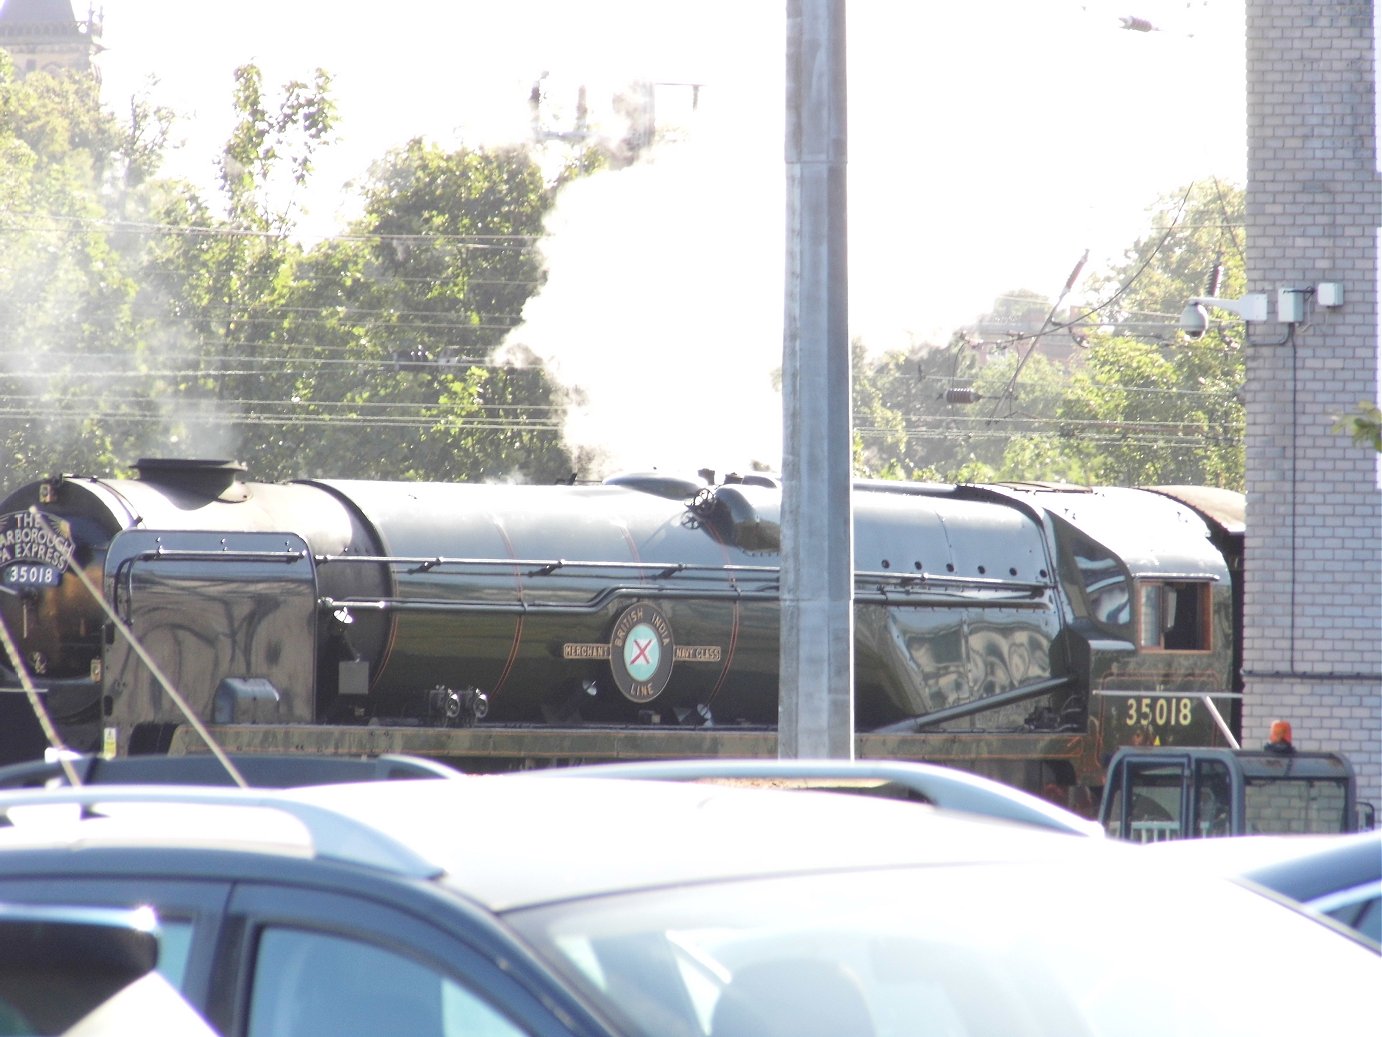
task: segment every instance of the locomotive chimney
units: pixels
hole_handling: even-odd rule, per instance
[[[242,479],[247,467],[239,461],[210,459],[141,458],[134,465],[140,480],[187,493],[231,502],[244,500],[251,496]]]

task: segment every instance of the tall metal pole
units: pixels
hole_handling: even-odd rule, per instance
[[[779,737],[780,758],[853,758],[853,576],[851,379],[847,316],[845,0],[788,0],[786,119],[787,226],[783,380],[784,422]]]

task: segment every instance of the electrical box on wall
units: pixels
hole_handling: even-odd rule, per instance
[[[1336,307],[1343,304],[1343,287],[1341,283],[1335,282],[1321,282],[1317,288],[1316,300],[1320,307]]]
[[[1304,309],[1304,293],[1298,289],[1290,288],[1278,289],[1277,298],[1277,321],[1284,323],[1297,323],[1303,319]]]

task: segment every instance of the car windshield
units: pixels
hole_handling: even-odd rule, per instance
[[[1329,1030],[1331,1006],[1317,992],[1346,977],[1364,986],[1376,978],[1377,956],[1334,931],[1240,886],[1172,877],[1158,883],[1151,871],[1103,876],[1073,875],[1054,865],[995,866],[971,864],[785,877],[654,890],[533,909],[508,916],[545,957],[628,1033],[651,1037],[869,1037],[915,1037],[965,1035],[1248,1033],[1241,997],[1256,992],[1272,998],[1274,1022]]]

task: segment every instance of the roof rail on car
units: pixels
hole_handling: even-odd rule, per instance
[[[35,760],[0,767],[0,789],[50,787],[71,784],[72,774],[79,785],[141,785],[230,786],[238,783],[217,757],[207,754],[179,756],[141,755],[106,758],[98,755],[74,754],[64,760]],[[459,771],[437,761],[409,755],[385,754],[374,758],[286,754],[231,754],[230,758],[248,786],[258,788],[285,788],[324,784],[419,778],[460,778]]]
[[[303,826],[310,841],[310,848],[315,858],[366,866],[415,878],[433,878],[444,870],[393,837],[333,809],[298,800],[279,792],[233,788],[165,786],[108,786],[68,787],[37,790],[0,791],[0,828],[16,825],[11,812],[24,808],[40,808],[58,805],[75,805],[82,809],[82,820],[99,818],[101,805],[122,803],[148,805],[160,804],[269,810],[288,816]]]
[[[1008,785],[950,767],[909,761],[879,760],[707,759],[612,763],[570,767],[556,772],[565,776],[621,778],[639,780],[710,781],[740,781],[766,783],[795,788],[816,788],[870,793],[926,802],[938,808],[1032,825],[1073,834],[1102,836],[1101,826],[1059,806]],[[543,771],[530,771],[523,774],[542,775]]]

